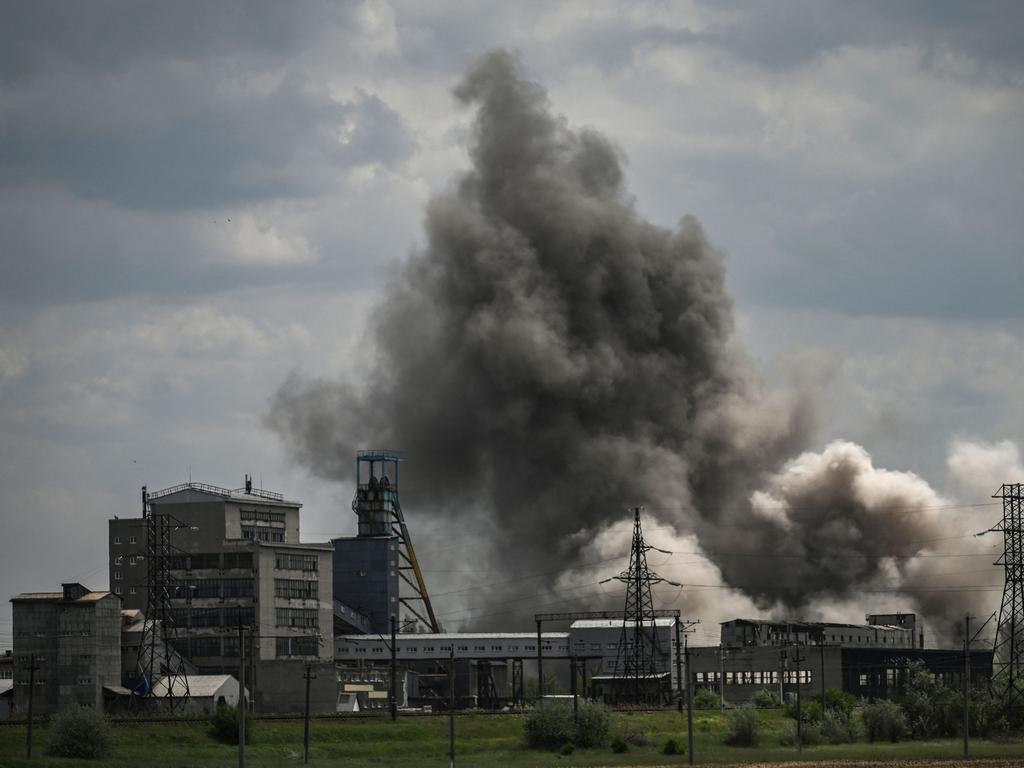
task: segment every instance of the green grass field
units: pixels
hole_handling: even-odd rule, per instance
[[[609,748],[579,750],[568,756],[527,749],[522,742],[523,720],[519,715],[490,716],[463,715],[456,718],[457,766],[543,766],[686,765],[686,755],[668,756],[661,754],[662,745],[670,736],[685,744],[686,718],[675,712],[617,714],[615,731],[644,731],[652,745],[632,748],[625,754],[613,754]],[[424,767],[448,765],[448,718],[409,716],[393,724],[387,719],[342,719],[314,720],[311,725],[311,765]],[[962,744],[956,740],[875,744],[863,743],[806,748],[801,757],[793,747],[778,746],[777,737],[785,722],[780,711],[759,711],[760,746],[753,748],[727,747],[721,743],[727,721],[717,712],[695,712],[696,762],[713,763],[860,759],[893,760],[895,765],[916,758],[959,758]],[[114,752],[102,765],[138,768],[159,768],[237,765],[237,747],[220,744],[208,736],[203,723],[114,725]],[[302,765],[302,721],[257,721],[252,744],[246,748],[249,766]],[[44,757],[45,726],[35,728],[33,761],[25,761],[25,727],[0,727],[0,766],[93,766],[97,763]],[[1019,740],[1005,743],[977,740],[972,742],[972,755],[1024,759],[1024,744]]]

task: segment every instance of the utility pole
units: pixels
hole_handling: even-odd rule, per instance
[[[577,661],[574,654],[570,659],[571,681],[571,692],[573,699],[573,708],[574,730],[578,730],[578,683],[577,678],[578,674]]]
[[[309,736],[310,714],[310,679],[314,679],[318,676],[312,672],[312,665],[306,662],[304,675],[305,681],[305,698],[304,721],[304,763],[308,763],[309,757]]]
[[[677,616],[674,623],[675,633],[675,656],[677,684],[678,710],[681,714],[683,707],[684,690],[683,685],[682,670],[680,656],[680,622]],[[689,668],[687,665],[687,673],[689,673]]]
[[[454,652],[454,645],[452,645],[450,650],[449,677],[449,736],[450,758],[450,768],[455,768],[455,675]]]
[[[32,756],[32,745],[33,711],[34,681],[36,666],[36,658],[34,653],[30,655],[29,678],[28,706],[27,717],[27,741],[26,748],[27,760],[31,760]]]
[[[245,689],[246,676],[245,671],[245,647],[244,628],[240,623],[238,627],[239,637],[239,679],[238,718],[238,768],[245,768],[245,742],[246,738],[245,729],[245,719],[247,706],[246,702]]]
[[[965,759],[969,758],[969,713],[970,695],[969,691],[970,681],[970,617],[968,613],[965,617],[964,657],[963,692],[963,754]]]
[[[794,653],[796,692],[796,703],[797,741],[798,751],[802,753],[802,733],[801,710],[801,690],[802,686],[800,664],[804,659],[800,654],[799,645],[794,645]]]
[[[824,634],[823,630],[819,645],[820,653],[820,678],[821,702],[822,712],[824,712],[826,702],[825,697],[825,693],[826,689],[825,684],[825,657]]]
[[[720,674],[720,712],[724,713],[725,705],[725,650],[724,645],[720,644],[719,648]]]
[[[688,745],[688,761],[690,766],[694,764],[694,744],[693,721],[692,675],[690,657],[687,641],[684,636],[684,651],[686,658],[686,693]],[[677,622],[677,634],[678,632],[678,620]],[[678,646],[678,634],[677,636],[677,648]]]
[[[393,722],[397,719],[397,640],[396,636],[397,630],[397,617],[393,614],[390,619],[391,638],[390,687],[389,691],[390,697],[390,715]]]
[[[542,633],[541,631],[542,623],[540,619],[536,620],[537,633],[537,652],[538,674],[538,706],[543,704],[544,691],[543,668],[542,645]]]

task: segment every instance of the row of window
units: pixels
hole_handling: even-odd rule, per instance
[[[231,569],[242,569],[251,570],[253,566],[253,557],[251,552],[217,552],[209,553],[181,554],[172,556],[169,561],[169,569],[174,570],[191,570],[214,569],[218,570]]]
[[[276,657],[304,656],[319,656],[320,641],[317,636],[301,636],[297,637],[276,638]]]
[[[451,645],[444,645],[440,646],[425,646],[421,648],[414,646],[403,647],[400,651],[404,654],[414,654],[421,651],[425,654],[438,652],[449,653],[453,650]],[[500,645],[489,645],[490,652],[502,652],[517,653],[521,651],[532,654],[536,652],[536,644],[528,644],[523,646],[515,645],[504,646]],[[365,646],[357,646],[354,651],[348,645],[341,645],[338,650],[343,653],[366,653]],[[542,647],[542,653],[564,652],[568,649],[564,646],[555,647],[546,645]],[[488,647],[483,645],[474,645],[473,652],[488,652]],[[454,649],[460,652],[469,652],[471,648],[467,645],[459,645]],[[380,653],[382,649],[375,647],[373,653]]]
[[[172,597],[179,599],[191,598],[195,599],[224,598],[235,598],[252,597],[254,593],[254,580],[250,578],[226,578],[222,579],[202,578],[200,579],[186,579],[174,587]]]
[[[242,538],[253,541],[259,541],[281,543],[285,540],[283,531],[252,527],[243,526],[241,530]]]
[[[172,622],[177,627],[187,627],[198,628],[252,626],[255,622],[255,609],[251,606],[231,606],[224,608],[195,608],[190,612],[188,608],[173,608],[171,616]]]
[[[318,599],[318,581],[312,580],[284,579],[275,579],[275,597],[290,599]]]
[[[240,510],[240,517],[242,524],[257,521],[262,522],[279,523],[284,524],[286,519],[286,513],[282,512],[277,512],[254,510]]]
[[[307,554],[292,554],[278,553],[275,558],[275,568],[280,569],[310,571],[317,571],[319,559],[317,555]]]
[[[281,627],[319,628],[319,620],[318,609],[314,608],[276,608],[276,626]]]
[[[133,535],[128,538],[128,544],[137,544],[137,537]],[[120,536],[115,536],[113,542],[116,545],[121,545],[122,541]]]
[[[142,558],[136,555],[132,555],[128,557],[128,566],[134,566],[138,563],[136,562]],[[125,556],[119,555],[115,557],[115,565],[119,566],[123,565],[124,557]]]
[[[725,672],[725,685],[766,685],[779,684],[779,671],[775,670],[761,671],[729,671]],[[812,682],[812,674],[810,670],[785,670],[783,678],[785,684],[808,684]],[[695,672],[695,681],[698,685],[703,684],[718,684],[721,679],[721,672]]]

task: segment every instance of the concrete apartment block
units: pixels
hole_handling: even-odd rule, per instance
[[[120,636],[121,632],[121,599],[109,592],[95,592],[77,583],[63,584],[62,592],[24,593],[12,597],[14,640],[14,706],[17,712],[27,712],[31,660],[35,659],[33,706],[35,714],[50,714],[69,704],[101,708],[104,701],[104,688],[117,688],[121,682]]]

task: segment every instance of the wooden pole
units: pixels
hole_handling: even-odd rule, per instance
[[[245,719],[246,711],[245,680],[246,682],[244,628],[240,623],[238,628],[239,636],[239,679],[238,718],[238,768],[245,768]]]
[[[694,743],[693,720],[693,706],[692,685],[693,675],[691,671],[691,664],[687,641],[684,636],[684,650],[686,658],[686,665],[685,669],[686,679],[687,717],[688,741],[688,759],[689,765],[694,765]]]
[[[452,645],[450,651],[449,676],[449,736],[450,768],[455,768],[455,697],[455,675],[454,652],[454,645]]]
[[[33,707],[34,687],[34,678],[36,669],[35,654],[30,654],[29,681],[28,704],[27,721],[27,741],[26,748],[27,760],[31,760],[32,754]]]
[[[970,679],[970,614],[965,617],[964,660],[963,689],[963,754],[965,759],[969,758],[969,713],[970,695],[969,691]]]
[[[310,663],[306,663],[304,676],[305,680],[305,697],[304,720],[304,763],[308,763],[309,757],[309,739],[310,717],[310,690],[311,680],[317,676],[312,671],[312,667]]]

